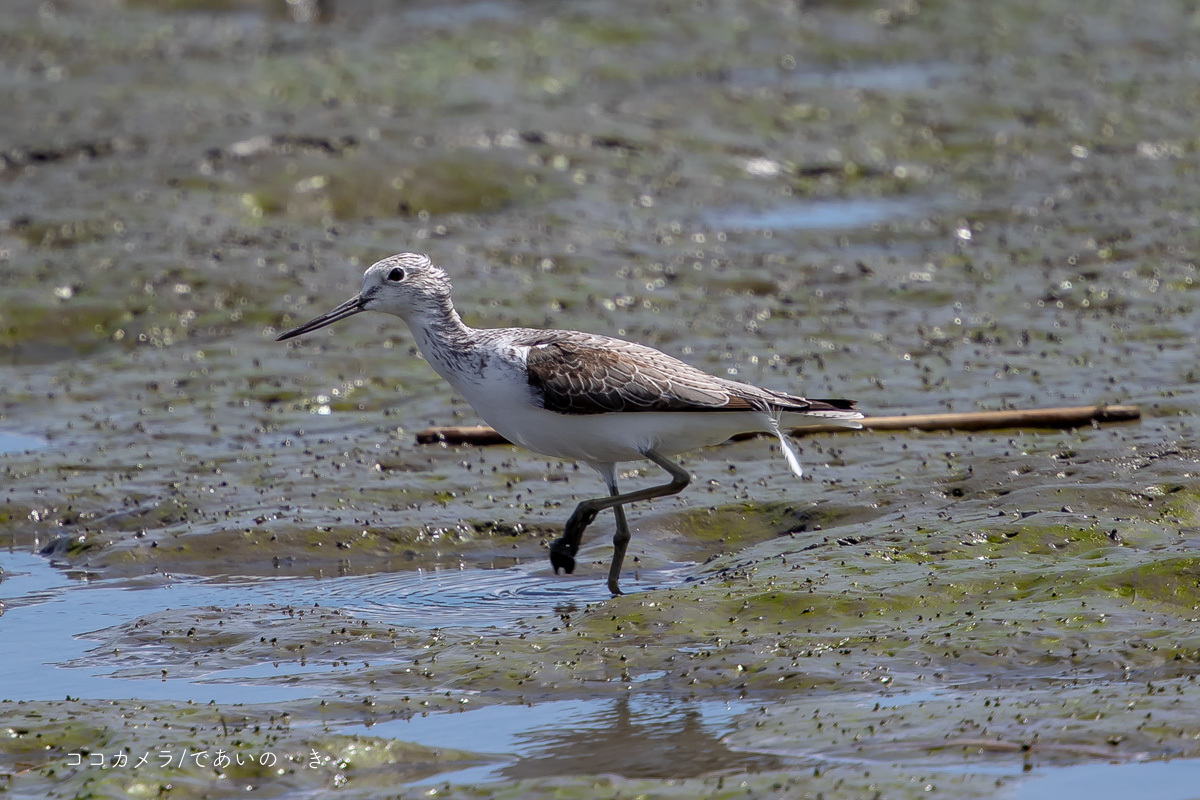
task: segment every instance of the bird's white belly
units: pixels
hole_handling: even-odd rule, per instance
[[[601,463],[640,460],[648,448],[668,456],[723,442],[738,432],[767,430],[767,426],[759,414],[739,412],[650,412],[568,415],[527,406],[518,413],[492,416],[477,408],[486,421],[509,440],[534,452],[554,457]]]
[[[537,407],[522,373],[498,369],[479,382],[454,381],[469,403],[484,420],[510,441],[533,452],[554,457],[599,463],[641,460],[646,449],[653,449],[663,455],[672,455],[723,442],[737,433],[770,430],[770,419],[765,414],[753,412],[627,412],[596,414],[562,414]]]

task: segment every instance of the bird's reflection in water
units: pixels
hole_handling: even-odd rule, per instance
[[[520,760],[501,769],[500,774],[510,779],[587,774],[614,774],[629,778],[685,778],[730,771],[747,772],[774,771],[788,766],[779,758],[770,754],[736,752],[729,749],[721,739],[733,728],[732,719],[739,713],[730,709],[727,714],[714,714],[711,710],[715,703],[665,699],[659,694],[646,694],[644,699],[627,695],[602,708],[587,722],[566,731],[548,719],[546,727],[521,733],[516,738],[524,755]]]

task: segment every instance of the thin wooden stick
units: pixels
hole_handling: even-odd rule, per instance
[[[1046,428],[1062,430],[1093,424],[1135,421],[1141,418],[1140,408],[1135,405],[1112,405],[1020,410],[868,417],[862,420],[863,429],[879,431],[915,430],[928,431],[951,430],[973,431],[1012,428]],[[428,428],[417,433],[416,440],[419,444],[442,442],[453,444],[488,445],[509,443],[504,437],[489,426],[448,426]],[[790,429],[789,433],[794,436],[831,433],[845,433],[854,430],[834,425],[817,425]],[[752,438],[761,434],[749,433],[736,436],[732,440]]]
[[[1038,409],[869,417],[863,420],[863,428],[873,430],[920,430],[924,431],[957,430],[973,431],[1012,428],[1047,428],[1063,430],[1095,423],[1126,422],[1140,419],[1140,408],[1135,405],[1115,405],[1111,406],[1091,406]],[[792,429],[792,435],[811,433],[846,432],[846,427],[823,425]]]

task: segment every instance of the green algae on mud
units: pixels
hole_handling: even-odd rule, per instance
[[[558,533],[544,526],[515,524],[489,520],[449,526],[366,527],[341,524],[274,526],[270,529],[204,529],[168,536],[142,536],[129,543],[100,533],[83,536],[59,536],[43,545],[43,553],[75,568],[103,571],[110,576],[141,574],[150,571],[196,575],[253,575],[312,574],[390,571],[492,564],[498,560],[542,559],[547,542]],[[140,518],[140,530],[145,530],[146,518]]]
[[[633,681],[644,691],[741,692],[795,691],[806,688],[913,691],[936,682],[967,686],[986,677],[1000,687],[1005,664],[1022,663],[1020,681],[1029,686],[1064,680],[1163,680],[1184,677],[1200,663],[1200,631],[1162,624],[1174,614],[1192,615],[1196,605],[1194,563],[1182,543],[1141,548],[1100,535],[1101,549],[1070,547],[1062,529],[1023,525],[1010,518],[973,519],[924,538],[920,548],[938,555],[914,560],[900,558],[883,543],[895,534],[895,518],[772,537],[711,560],[687,584],[527,620],[520,637],[447,629],[421,647],[432,657],[424,678],[454,690],[543,697],[579,691],[621,691]],[[228,645],[237,664],[314,656],[371,660],[402,647],[411,634],[390,630],[381,641],[367,634],[379,625],[362,623],[363,636],[346,637],[311,621],[311,638],[304,640],[304,623],[281,620],[306,647],[281,653],[278,636],[269,642],[249,632]],[[182,613],[181,621],[146,619],[115,635],[113,647],[137,630],[190,630],[189,635],[173,640],[177,656],[151,655],[147,667],[179,663],[211,636],[230,636],[218,615]],[[354,673],[325,678],[350,688],[407,681],[391,662],[382,661]],[[1042,554],[1058,541],[1057,557],[1034,567],[1018,547]],[[985,521],[1005,535],[979,535]]]
[[[392,739],[330,732],[333,720],[367,716],[360,702],[357,709],[344,702],[297,704],[284,714],[253,706],[218,707],[132,701],[69,701],[52,703],[4,703],[6,736],[0,737],[0,769],[18,776],[18,789],[32,793],[70,790],[105,799],[168,792],[174,797],[230,796],[250,790],[308,792],[336,791],[340,797],[378,797],[382,791],[398,797],[429,796],[429,786],[405,788],[404,784],[486,764],[497,757],[409,744]],[[748,790],[865,789],[888,774],[903,785],[905,769],[873,765],[874,780],[859,769],[831,764],[803,772],[767,772],[735,778],[720,775],[684,780],[631,780],[617,776],[535,777],[476,786],[457,783],[437,787],[438,796],[487,797],[595,797],[594,792],[649,791],[660,797],[745,797]],[[982,788],[980,777],[947,775],[938,779],[942,787]],[[985,782],[995,788],[992,775]]]
[[[510,770],[512,778],[482,785],[438,780],[436,776],[497,761],[498,757],[416,746],[398,740],[330,732],[331,724],[356,718],[372,724],[448,706],[406,697],[389,707],[348,698],[296,703],[284,714],[257,706],[226,707],[128,701],[4,702],[9,734],[0,740],[0,766],[19,774],[21,788],[78,787],[100,797],[123,796],[168,780],[180,796],[246,788],[336,789],[350,797],[374,796],[386,786],[403,797],[425,796],[428,787],[400,788],[413,780],[438,783],[439,797],[593,796],[587,791],[638,791],[658,797],[731,797],[780,792],[863,791],[895,782],[894,796],[927,796],[930,791],[953,791],[956,797],[992,797],[997,787],[1011,786],[1025,772],[1066,764],[1195,757],[1194,679],[1146,684],[1133,702],[1124,690],[1071,686],[1012,692],[1001,689],[947,693],[888,694],[837,693],[820,697],[775,696],[745,703],[721,743],[729,752],[797,765],[783,772],[768,767],[751,773],[685,775],[654,763],[652,773],[679,777],[650,779],[591,774],[584,758],[578,775],[559,775],[549,762],[540,767],[548,777],[538,777],[537,760]],[[637,737],[628,725],[623,729],[590,731],[588,749],[609,737]]]
[[[384,155],[373,151],[315,163],[299,163],[293,158],[282,164],[256,162],[242,179],[234,179],[228,190],[242,193],[240,198],[251,216],[280,215],[303,221],[349,221],[400,216],[420,216],[501,212],[520,204],[543,203],[562,193],[552,188],[537,171],[490,156],[478,157],[468,151],[451,157],[427,158],[408,163],[389,163]]]
[[[61,702],[2,702],[0,710],[4,717],[0,734],[0,770],[18,777],[20,791],[53,793],[72,790],[93,797],[125,797],[168,793],[173,797],[207,797],[258,790],[323,791],[347,787],[349,791],[378,792],[404,782],[418,780],[443,771],[484,763],[489,757],[450,750],[427,748],[394,740],[330,732],[329,724],[362,714],[345,703],[294,703],[284,712],[243,705],[230,707],[138,701],[93,701],[69,699]]]
[[[920,761],[930,768],[956,763],[960,768],[982,767],[985,762],[1011,763],[1015,753],[1029,766],[1078,763],[1082,760],[1115,761],[1198,757],[1197,723],[1190,711],[1200,690],[1193,676],[1141,685],[1134,700],[1124,688],[1070,684],[1013,692],[1002,689],[873,697],[833,695],[817,699],[792,697],[778,704],[764,705],[754,728],[745,727],[728,736],[733,745],[779,752],[800,752],[833,760],[864,757],[873,764]]]

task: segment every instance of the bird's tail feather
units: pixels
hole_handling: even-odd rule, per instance
[[[780,427],[779,420],[777,415],[771,415],[767,418],[770,420],[770,430],[779,440],[783,454],[790,468],[797,477],[803,477],[803,472],[802,467],[799,460],[786,436]]]
[[[858,411],[816,411],[794,412],[784,411],[782,420],[785,425],[799,427],[818,425],[833,425],[855,429],[862,428],[861,421],[865,416]]]
[[[855,411],[805,411],[799,414],[793,413],[789,415],[786,410],[782,419],[785,426],[800,428],[812,425],[834,425],[844,428],[863,428],[863,423],[858,421],[863,419],[863,415]]]

